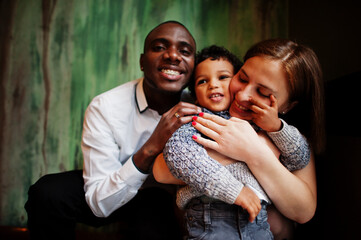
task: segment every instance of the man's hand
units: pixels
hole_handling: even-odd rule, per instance
[[[173,133],[182,125],[191,121],[192,120],[192,116],[197,114],[202,111],[199,107],[193,104],[183,102],[179,102],[179,103],[162,115],[162,117],[158,124],[153,133],[145,144],[138,151],[133,157],[134,164],[138,167],[137,168],[143,172],[149,172],[150,168],[158,154],[161,153],[166,143]]]

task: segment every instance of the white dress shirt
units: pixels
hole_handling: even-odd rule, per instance
[[[135,166],[132,159],[133,154],[148,140],[159,121],[162,117],[157,112],[149,108],[146,99],[143,89],[143,78],[123,84],[94,98],[86,110],[83,127],[82,146],[84,161],[84,169],[83,171],[85,196],[88,204],[95,215],[99,217],[106,217],[133,198],[136,194],[148,175],[140,172]]]

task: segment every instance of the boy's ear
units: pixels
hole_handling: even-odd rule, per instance
[[[294,101],[290,103],[286,108],[287,109],[284,109],[281,113],[281,114],[285,114],[295,107],[299,102],[298,101]]]

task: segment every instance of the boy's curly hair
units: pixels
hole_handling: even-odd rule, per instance
[[[195,59],[195,68],[193,69],[196,69],[197,65],[205,60],[209,58],[211,58],[211,60],[217,60],[221,59],[229,61],[232,65],[234,70],[234,74],[236,74],[242,66],[243,64],[241,60],[235,55],[225,48],[220,46],[214,45],[210,46],[202,49],[201,51],[197,52]],[[189,89],[192,97],[194,98],[196,97],[195,92],[195,77],[193,72],[191,79],[189,83]]]

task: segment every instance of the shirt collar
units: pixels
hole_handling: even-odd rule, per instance
[[[135,92],[135,96],[138,109],[140,113],[142,113],[148,109],[148,105],[144,91],[143,86],[144,78],[142,78],[138,83],[136,86]]]

